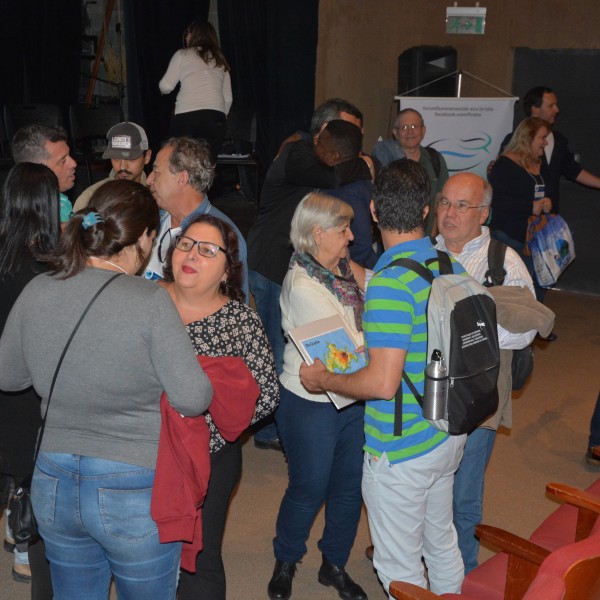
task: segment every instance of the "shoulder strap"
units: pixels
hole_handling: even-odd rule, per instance
[[[435,149],[431,147],[427,146],[425,148],[429,155],[436,176],[439,180],[441,169],[440,153]]]
[[[504,263],[507,245],[491,237],[488,249],[488,269],[484,276],[483,286],[485,287],[502,286],[504,282],[507,272],[504,268]]]
[[[452,263],[449,255],[443,251],[437,250],[437,257],[428,259],[422,264],[410,258],[399,258],[393,261],[384,268],[395,266],[401,266],[416,273],[431,284],[435,278],[432,272],[428,267],[433,263],[437,261],[439,266],[440,275],[445,275],[453,273]],[[402,436],[402,401],[403,397],[402,384],[401,380],[395,396],[394,427],[394,436]],[[423,397],[419,394],[414,384],[403,369],[402,377],[422,408],[423,401]]]
[[[401,266],[416,273],[431,284],[435,278],[432,272],[429,268],[430,265],[437,261],[439,266],[440,275],[452,274],[453,270],[452,263],[449,255],[445,252],[437,250],[437,257],[428,259],[424,263],[420,263],[410,258],[398,258],[383,268],[387,268],[397,266]]]
[[[69,347],[84,318],[95,301],[102,292],[113,280],[122,275],[122,273],[117,273],[105,282],[97,291],[89,302],[75,326],[67,341],[57,364],[50,387],[47,404],[42,423],[38,436],[34,456],[34,465],[38,456],[45,427],[48,410],[57,377],[64,358]]]

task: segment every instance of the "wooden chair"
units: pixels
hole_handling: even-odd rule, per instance
[[[558,483],[549,483],[546,488],[546,492],[550,497],[564,504],[546,518],[530,536],[530,540],[543,547],[552,550],[572,542],[581,540],[589,536],[596,527],[600,527],[597,517],[600,512],[600,479],[584,490]]]
[[[563,546],[552,552],[535,545],[529,541],[494,527],[478,526],[477,534],[492,541],[507,551],[509,567],[507,578],[505,598],[512,600],[600,600],[600,532],[595,532],[584,540]],[[403,582],[392,582],[389,593],[397,600],[432,600],[438,598],[460,600],[486,600],[490,597],[485,594],[444,594],[439,596],[416,586]]]
[[[549,483],[546,488],[548,494],[566,503],[545,519],[528,541],[511,534],[504,541],[502,530],[484,525],[477,526],[477,534],[479,538],[502,551],[469,573],[463,583],[462,590],[465,594],[490,600],[506,600],[520,598],[536,575],[538,567],[547,555],[553,551],[591,535],[600,534],[600,522],[596,518],[600,511],[600,499],[594,492],[600,493],[600,479],[585,491],[563,484]]]

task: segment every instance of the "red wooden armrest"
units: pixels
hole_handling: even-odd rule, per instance
[[[521,599],[536,576],[539,566],[550,553],[550,551],[539,546],[528,540],[499,528],[480,524],[476,528],[476,534],[481,540],[489,543],[508,554],[508,567],[506,577],[505,600],[516,600]]]
[[[594,495],[584,490],[560,483],[555,483],[551,482],[546,485],[546,492],[550,495],[579,509],[578,513],[576,530],[575,535],[575,541],[579,541],[589,536],[600,512],[600,497]]]
[[[435,594],[426,589],[410,583],[398,581],[392,581],[389,589],[391,596],[397,600],[433,600],[443,598]]]

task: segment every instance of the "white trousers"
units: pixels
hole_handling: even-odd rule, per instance
[[[391,466],[385,454],[378,461],[366,452],[363,467],[362,492],[367,509],[370,531],[374,547],[374,565],[381,581],[387,592],[391,582],[396,580],[408,582],[427,588],[422,556],[425,560],[431,591],[437,594],[450,593],[459,593],[464,575],[464,569],[453,521],[452,498],[454,474],[460,463],[466,438],[462,436],[451,436],[442,444],[426,455]]]

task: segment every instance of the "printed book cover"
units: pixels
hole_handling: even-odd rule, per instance
[[[307,364],[313,364],[315,359],[319,358],[325,365],[328,371],[338,373],[347,374],[352,373],[367,365],[363,353],[356,352],[356,344],[349,330],[340,315],[315,321],[304,326],[290,330],[288,334]],[[326,392],[338,410],[357,401],[332,392]]]

